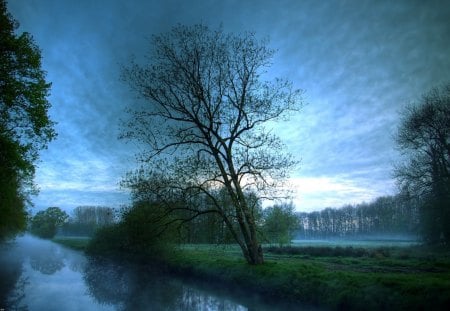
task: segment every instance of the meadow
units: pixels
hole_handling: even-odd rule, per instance
[[[393,246],[389,243],[375,245],[353,244],[325,245],[321,243],[296,243],[287,247],[265,246],[265,264],[256,266],[248,265],[235,245],[213,245],[201,244],[177,246],[165,262],[170,273],[184,277],[204,280],[225,287],[236,288],[263,295],[267,299],[306,303],[322,308],[346,310],[447,310],[450,305],[450,251],[417,245],[401,246]],[[82,250],[88,241],[73,239],[57,239],[56,242]]]

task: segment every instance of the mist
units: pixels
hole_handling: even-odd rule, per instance
[[[61,246],[50,241],[37,238],[27,234],[0,246],[0,306],[8,310],[17,310],[22,308],[32,310],[190,310],[285,310],[289,305],[281,302],[271,303],[256,295],[246,296],[222,284],[213,285],[207,282],[171,276],[149,266],[143,267],[139,265],[102,258],[87,257],[81,253]]]

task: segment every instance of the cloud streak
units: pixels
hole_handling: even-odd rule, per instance
[[[399,159],[393,141],[398,121],[398,111],[432,87],[450,81],[450,4],[439,1],[257,1],[107,1],[14,0],[8,4],[10,11],[21,23],[21,31],[31,32],[42,51],[44,68],[53,84],[50,100],[53,104],[50,114],[57,123],[58,138],[44,153],[35,178],[42,192],[35,200],[37,208],[55,205],[70,208],[79,204],[118,204],[129,201],[126,195],[117,185],[121,177],[134,166],[135,147],[117,140],[125,108],[137,101],[135,97],[119,79],[121,66],[127,63],[132,55],[141,58],[147,51],[151,34],[167,31],[175,24],[205,23],[214,28],[221,24],[226,32],[255,31],[259,37],[270,37],[270,44],[277,52],[267,77],[284,76],[306,91],[305,99],[308,103],[300,114],[292,116],[291,121],[274,125],[274,131],[283,139],[289,151],[301,160],[300,168],[292,173],[292,184],[299,190],[295,200],[298,210],[310,210],[370,200],[377,196],[396,192],[391,175],[391,164]]]

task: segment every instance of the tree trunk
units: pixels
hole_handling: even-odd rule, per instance
[[[250,248],[250,260],[248,260],[248,263],[254,265],[263,264],[264,262],[264,260],[262,248],[260,244],[256,242],[254,242],[254,243]]]
[[[260,244],[256,242],[251,245],[246,244],[242,243],[239,243],[239,247],[240,246],[245,259],[246,259],[247,263],[251,265],[256,265],[263,264],[264,262],[264,258],[262,248]]]
[[[257,240],[255,235],[250,236],[244,232],[246,224],[242,223],[242,219],[238,222],[240,227],[240,231],[241,235],[237,233],[230,220],[224,215],[222,215],[225,224],[231,233],[233,237],[240,247],[244,257],[248,263],[252,265],[256,265],[264,263],[263,253],[262,248],[260,244]],[[251,231],[256,232],[256,229]]]

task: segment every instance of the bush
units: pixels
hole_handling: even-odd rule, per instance
[[[31,220],[31,224],[30,229],[31,233],[41,238],[50,239],[54,237],[56,233],[58,228],[67,220],[68,216],[64,211],[57,207],[50,207],[43,211],[39,211]]]
[[[113,255],[124,255],[138,257],[144,256],[147,258],[152,258],[157,259],[165,256],[170,249],[174,238],[174,232],[166,226],[168,219],[163,217],[159,205],[145,202],[140,202],[134,204],[131,208],[127,209],[122,212],[122,220],[117,224],[99,229],[94,236],[87,248],[87,252],[91,254],[108,256]]]
[[[105,255],[105,256],[118,254],[126,249],[125,244],[125,239],[126,233],[122,224],[116,224],[108,226],[98,229],[95,234],[89,243],[86,250],[89,254],[96,255]]]
[[[385,248],[381,248],[367,249],[359,247],[354,247],[350,246],[344,247],[336,246],[338,247],[318,246],[294,247],[277,247],[273,246],[266,249],[269,252],[276,254],[303,255],[307,256],[326,257],[364,257],[362,256],[379,258],[384,257],[389,257],[390,253],[389,249]]]

